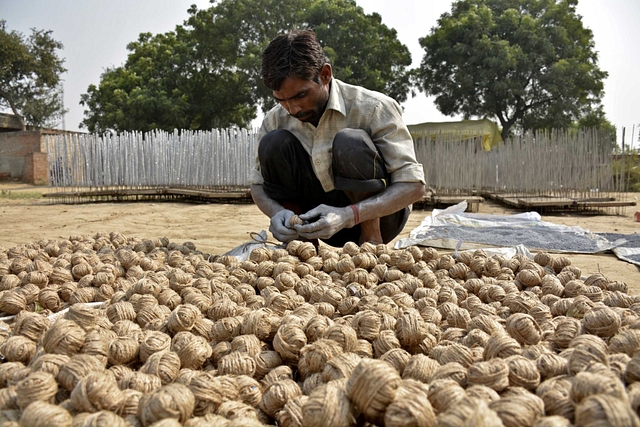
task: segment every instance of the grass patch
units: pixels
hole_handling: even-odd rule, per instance
[[[5,200],[19,200],[38,199],[42,198],[42,193],[40,192],[29,191],[17,192],[6,190],[0,190],[0,200],[4,199]]]

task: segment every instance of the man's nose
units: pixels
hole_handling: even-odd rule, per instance
[[[290,115],[294,115],[294,116],[302,110],[302,109],[298,102],[292,101],[287,101],[287,109],[290,114]]]

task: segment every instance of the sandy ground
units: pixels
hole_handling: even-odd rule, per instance
[[[46,198],[13,199],[0,197],[0,247],[7,249],[17,245],[45,239],[65,239],[72,235],[117,231],[129,236],[144,238],[166,237],[177,243],[192,241],[199,250],[213,254],[222,254],[251,239],[250,233],[268,229],[269,221],[254,204],[206,204],[161,202],[101,203],[72,205],[68,204],[53,204]],[[640,207],[630,207],[616,215],[556,214],[543,216],[543,220],[565,225],[579,226],[593,232],[633,233],[640,231],[640,222],[635,222],[634,215]],[[627,282],[632,294],[640,294],[640,270],[634,265],[620,260],[612,254],[592,255],[569,254],[572,263],[580,267],[584,275],[600,272],[611,279]],[[46,188],[11,182],[0,184],[0,192],[21,193],[47,192]],[[404,230],[398,238],[407,238],[411,230],[418,226],[425,217],[431,215],[431,210],[414,210]],[[520,212],[488,200],[480,205],[479,213],[492,214],[511,214]],[[640,194],[631,194],[629,199],[640,198]]]

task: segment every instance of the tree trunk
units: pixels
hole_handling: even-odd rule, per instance
[[[13,113],[16,117],[21,125],[21,129],[22,131],[26,131],[26,125],[24,119],[24,117],[20,114],[12,101],[10,97],[6,97],[7,100],[10,106]]]

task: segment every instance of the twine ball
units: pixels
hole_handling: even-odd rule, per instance
[[[122,400],[120,405],[117,409],[116,413],[121,416],[124,417],[131,415],[136,416],[140,398],[143,394],[143,393],[137,390],[130,389],[122,390]]]
[[[412,379],[426,383],[430,382],[440,365],[437,361],[423,354],[417,353],[419,354],[412,355],[406,365],[402,374],[402,379]]]
[[[145,363],[152,354],[164,351],[169,350],[171,345],[171,336],[165,333],[158,331],[146,331],[139,347],[139,356],[141,362]]]
[[[304,404],[308,401],[309,397],[305,395],[301,395],[294,398],[285,403],[283,409],[276,414],[276,420],[278,424],[283,427],[303,427],[303,415],[302,411]]]
[[[86,334],[85,330],[79,326],[76,322],[62,318],[58,318],[45,333],[42,338],[42,348],[48,353],[64,354],[70,357],[78,353],[84,342]]]
[[[87,375],[78,381],[72,392],[70,397],[75,407],[82,412],[96,412],[102,410],[108,410],[115,411],[121,403],[124,397],[114,377],[103,372],[92,372]]]
[[[504,396],[500,399],[489,404],[489,408],[495,411],[502,421],[505,427],[516,427],[529,426],[533,427],[537,419],[545,415],[544,406],[544,402],[536,395],[528,393],[529,394],[520,394]]]
[[[396,348],[400,348],[401,345],[393,330],[384,330],[379,333],[377,338],[373,342],[373,347],[375,354],[376,358],[380,358],[380,356],[390,350]]]
[[[56,378],[61,386],[68,391],[72,391],[75,387],[79,380],[85,377],[90,373],[95,372],[104,372],[105,366],[103,362],[94,356],[83,354],[78,354],[71,357],[68,363],[60,367],[59,373]]]
[[[214,340],[219,342],[231,340],[236,336],[240,335],[242,330],[243,317],[227,317],[219,320],[214,323],[212,329],[212,333]]]
[[[613,427],[632,426],[636,426],[640,425],[640,421],[637,414],[633,410],[626,400],[622,400],[614,396],[603,394],[598,394],[587,397],[576,407],[575,414],[575,421],[576,425],[588,427],[605,425]]]
[[[31,368],[35,371],[43,372],[47,372],[51,374],[56,378],[62,366],[68,363],[70,360],[69,356],[58,354],[39,353],[33,358],[31,362]]]
[[[418,426],[432,426],[435,422],[435,413],[428,399],[428,386],[418,381],[408,379],[402,381],[397,390],[394,400],[387,406],[384,417],[384,425],[388,427],[413,425]]]
[[[258,338],[253,335],[242,335],[233,338],[231,342],[231,351],[237,351],[249,354],[252,358],[256,356],[262,351],[262,342]]]
[[[352,320],[352,326],[356,331],[358,339],[364,339],[368,341],[374,341],[377,337],[380,331],[381,321],[380,315],[372,310],[363,310],[355,314]]]
[[[244,375],[253,376],[256,369],[255,359],[250,355],[246,353],[237,351],[234,351],[221,358],[217,365],[218,373],[221,375]]]
[[[305,345],[300,351],[299,367],[301,370],[300,374],[304,377],[304,373],[300,365],[303,363],[308,372],[322,372],[326,364],[330,359],[343,352],[342,346],[335,341],[326,339],[319,339],[313,343]]]
[[[446,343],[449,345],[439,345],[433,348],[429,353],[429,357],[436,360],[442,365],[453,362],[460,363],[462,366],[467,367],[473,363],[474,359],[471,349],[461,344],[453,343]]]
[[[37,343],[41,337],[50,326],[50,322],[48,318],[44,316],[29,312],[23,311],[18,314],[14,319],[13,326],[13,331],[14,335],[21,335]]]
[[[460,386],[457,382],[451,379],[441,379],[430,382],[429,386],[429,393],[428,397],[431,404],[434,409],[436,414],[443,412],[454,406],[459,402],[467,397],[466,393],[464,388]]]
[[[367,421],[374,423],[380,424],[384,422],[384,414],[388,405],[395,399],[396,391],[402,381],[397,371],[384,361],[372,359],[363,359],[358,364],[349,378],[347,384],[347,395],[358,411],[362,413]]]
[[[520,344],[513,338],[505,334],[493,334],[486,343],[483,356],[486,361],[493,358],[499,358],[504,359],[511,356],[520,354],[522,350]]]
[[[488,405],[488,402],[477,397],[471,397],[462,400],[458,403],[439,415],[436,422],[436,426],[441,427],[504,427],[503,423],[495,411],[491,410]]]
[[[134,308],[133,304],[127,301],[120,301],[116,303],[108,306],[106,310],[106,314],[109,319],[113,324],[120,320],[125,320],[136,321],[136,312]]]
[[[510,386],[522,387],[533,392],[540,382],[540,373],[535,362],[523,356],[516,355],[508,357],[505,361],[507,363],[509,372],[508,377]]]
[[[129,389],[138,391],[144,393],[148,393],[158,389],[162,386],[161,379],[157,376],[137,371],[133,371],[121,378],[118,382],[119,387],[123,390]]]
[[[618,333],[621,325],[621,320],[619,315],[612,308],[604,306],[594,307],[586,312],[584,315],[583,321],[586,332],[605,338],[609,338]]]
[[[206,359],[208,359],[212,354],[212,348],[204,337],[193,335],[191,332],[183,331],[175,334],[172,341],[171,350],[179,356],[182,368],[197,369],[201,367]]]
[[[195,399],[193,394],[189,388],[180,384],[175,383],[164,386],[150,394],[143,395],[140,400],[138,411],[138,417],[141,421],[143,426],[147,427],[157,421],[169,418],[175,419],[182,423],[186,422],[192,415],[195,403]]]
[[[62,408],[53,404],[38,400],[35,400],[23,409],[19,422],[21,426],[40,427],[72,427],[73,423],[73,418],[69,412]]]
[[[244,422],[250,420],[258,420],[258,414],[256,408],[239,401],[230,400],[222,403],[218,409],[218,415],[222,416],[229,420],[235,420]]]
[[[627,394],[624,385],[620,379],[610,374],[600,374],[588,372],[578,372],[575,377],[570,392],[570,399],[575,405],[579,405],[583,400],[592,395],[603,394],[609,395],[617,398],[623,400],[627,399]]]
[[[149,356],[144,364],[140,369],[141,372],[154,375],[159,377],[162,385],[166,385],[175,381],[180,371],[181,363],[179,355],[172,351],[167,350],[154,353]]]
[[[268,373],[273,369],[283,364],[283,360],[277,352],[272,350],[264,350],[258,355],[254,358],[256,363],[256,367],[255,378],[261,380]]]
[[[338,355],[329,360],[322,372],[322,379],[326,384],[330,381],[344,379],[348,379],[357,365],[361,361],[361,357],[354,353],[347,352]]]
[[[314,389],[302,408],[302,425],[308,427],[351,426],[355,417],[355,411],[344,390],[330,382]]]
[[[190,331],[194,326],[196,322],[202,315],[199,309],[195,306],[191,304],[181,304],[172,311],[167,320],[167,326],[171,332]]]
[[[540,341],[542,332],[539,326],[535,320],[531,315],[522,313],[515,313],[507,318],[506,327],[507,332],[521,344],[526,345],[535,345]]]
[[[24,410],[32,401],[41,401],[49,403],[54,403],[55,396],[58,391],[58,385],[53,375],[47,372],[32,372],[25,378],[19,381],[16,385],[17,403],[20,408]]]
[[[109,345],[110,341],[117,338],[116,334],[109,330],[103,329],[95,329],[88,332],[85,337],[85,341],[80,351],[80,353],[94,356],[106,365],[108,361],[109,349]]]
[[[343,350],[347,352],[352,351],[356,344],[358,339],[356,331],[349,325],[334,324],[326,330],[326,339],[332,340],[340,344]]]
[[[269,417],[274,417],[277,412],[281,410],[286,402],[298,396],[302,395],[302,391],[296,382],[290,379],[284,379],[271,384],[264,392],[259,406]]]
[[[307,337],[304,331],[299,326],[291,324],[285,324],[279,328],[273,340],[273,348],[286,362],[295,362],[298,360],[300,351],[307,343]]]
[[[5,359],[10,362],[21,362],[25,364],[29,363],[35,354],[37,347],[35,342],[25,336],[15,335],[10,337],[4,342],[0,348],[0,350]]]
[[[261,381],[263,392],[267,389],[272,385],[280,381],[287,379],[292,380],[293,378],[293,371],[289,366],[285,365],[281,365],[274,368],[267,373]]]
[[[470,366],[467,371],[467,381],[469,385],[484,385],[498,392],[500,392],[509,386],[509,367],[505,360],[498,358],[494,358],[487,361],[476,362]]]
[[[224,402],[230,400],[236,400],[238,397],[238,388],[236,382],[233,377],[224,375],[219,376],[214,372],[199,372],[193,377],[188,386],[191,393],[195,400],[193,411],[194,415],[199,416],[217,412],[220,405]]]
[[[250,406],[257,407],[262,399],[262,392],[261,387],[258,381],[253,378],[246,375],[238,375],[235,379],[238,390],[238,397],[241,401]]]
[[[120,336],[110,342],[108,352],[108,362],[114,365],[125,365],[135,361],[138,359],[140,344],[135,336]]]
[[[536,394],[543,400],[546,414],[562,416],[573,421],[574,416],[575,406],[569,397],[571,387],[574,378],[563,375],[546,380],[540,384],[536,390]]]

